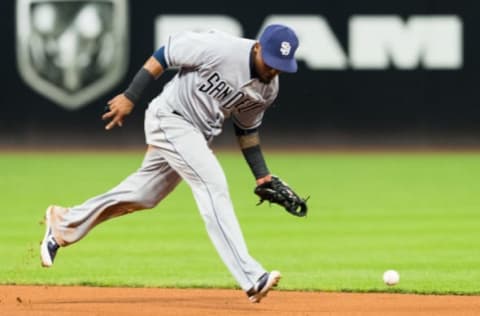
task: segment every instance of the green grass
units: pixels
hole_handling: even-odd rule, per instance
[[[277,207],[267,205],[255,206],[257,199],[253,194],[253,179],[240,154],[220,153],[219,158],[225,168],[233,201],[251,253],[268,269],[280,269],[284,276],[280,288],[286,290],[311,290],[336,291],[480,294],[480,154],[420,154],[392,153],[374,154],[270,153],[265,154],[271,170],[283,178],[302,195],[310,195],[308,218],[295,218]],[[48,204],[73,205],[111,188],[140,165],[144,153],[22,153],[0,154],[0,188],[2,204],[0,227],[0,284],[73,284],[111,286],[210,287],[236,287],[235,283],[216,253],[208,238],[202,221],[188,187],[183,183],[163,202],[153,210],[139,212],[109,221],[98,226],[80,242],[60,250],[55,266],[49,270],[40,267],[38,247],[44,231],[41,221]],[[393,268],[400,272],[401,280],[396,287],[386,287],[382,281],[382,272]]]

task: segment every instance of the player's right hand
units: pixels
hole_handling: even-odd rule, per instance
[[[106,113],[101,116],[103,120],[110,120],[110,122],[106,125],[105,129],[109,130],[116,126],[122,127],[123,121],[126,116],[130,114],[133,109],[134,105],[132,101],[130,101],[123,93],[118,95],[109,101],[108,102],[108,109],[109,109]]]

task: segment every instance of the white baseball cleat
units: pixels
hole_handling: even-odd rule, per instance
[[[50,224],[50,214],[53,210],[53,206],[49,206],[46,211],[45,221],[46,229],[45,235],[40,247],[40,251],[42,264],[43,267],[52,267],[54,259],[57,253],[58,248],[60,247],[53,236],[52,231]]]
[[[270,273],[266,272],[259,278],[254,286],[248,292],[247,290],[247,295],[249,299],[252,303],[259,303],[268,293],[271,289],[277,285],[281,277],[280,271],[271,271]]]

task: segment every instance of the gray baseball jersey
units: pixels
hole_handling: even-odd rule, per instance
[[[235,124],[241,128],[248,129],[257,127],[261,124],[264,111],[270,106],[277,96],[279,83],[277,76],[268,84],[263,83],[256,79],[251,79],[250,60],[250,52],[255,41],[247,39],[235,37],[219,31],[212,31],[203,33],[191,32],[183,32],[170,37],[165,46],[165,59],[169,67],[180,67],[179,71],[175,76],[164,88],[163,92],[151,103],[155,106],[159,106],[179,113],[191,122],[205,134],[207,138],[218,135],[221,131],[221,127],[225,118],[231,117]]]

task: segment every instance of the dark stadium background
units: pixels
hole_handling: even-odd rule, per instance
[[[1,44],[0,145],[6,147],[42,147],[98,146],[127,148],[143,146],[143,115],[145,103],[159,91],[152,86],[143,99],[144,104],[137,106],[123,128],[106,133],[103,129],[104,124],[99,118],[108,99],[124,89],[143,62],[154,50],[154,21],[159,14],[219,14],[231,16],[240,22],[247,37],[255,37],[266,16],[273,14],[315,14],[325,17],[343,49],[348,53],[348,19],[353,15],[399,15],[406,18],[412,15],[458,15],[463,21],[463,68],[450,70],[429,70],[422,67],[412,70],[400,70],[392,66],[384,70],[311,70],[300,61],[299,74],[282,76],[280,96],[275,108],[267,112],[262,129],[263,141],[272,145],[294,144],[314,147],[331,146],[375,146],[392,145],[432,147],[441,146],[478,146],[480,142],[480,108],[478,104],[478,73],[480,54],[479,36],[480,22],[478,15],[480,4],[474,1],[425,0],[357,1],[338,0],[334,1],[256,2],[214,1],[129,1],[130,23],[129,28],[130,54],[127,74],[119,84],[79,110],[73,111],[65,110],[32,89],[21,78],[17,67],[15,1],[0,1]],[[224,134],[217,140],[217,144],[233,144],[231,123],[226,122]],[[172,73],[167,73],[157,83],[159,87],[171,77]]]

